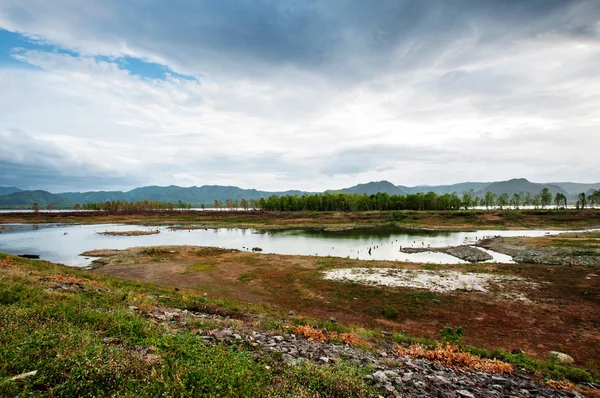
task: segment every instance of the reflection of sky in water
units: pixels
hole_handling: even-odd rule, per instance
[[[413,247],[420,248],[454,246],[464,244],[472,245],[479,239],[489,236],[542,236],[548,233],[558,233],[558,231],[532,230],[522,231],[496,231],[448,232],[399,230],[390,228],[362,229],[346,231],[264,231],[234,228],[183,230],[173,231],[166,227],[156,227],[108,224],[98,225],[61,225],[6,224],[1,226],[0,241],[0,251],[15,254],[39,254],[42,259],[77,266],[85,266],[91,261],[78,255],[85,251],[95,249],[122,249],[138,246],[171,245],[186,245],[209,246],[246,250],[256,247],[261,247],[265,253],[346,257],[370,260],[392,260],[416,262],[447,263],[463,263],[459,259],[445,254],[430,252],[410,254],[400,252],[402,247]],[[106,231],[150,230],[159,228],[160,234],[140,236],[107,236],[96,233]],[[510,257],[501,255],[495,256],[499,261],[506,261]],[[367,253],[371,247],[371,254]]]

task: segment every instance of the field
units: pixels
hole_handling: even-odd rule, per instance
[[[0,223],[12,223],[16,222],[35,223],[121,223],[155,225],[171,225],[176,224],[195,225],[203,227],[243,227],[266,228],[329,228],[333,229],[378,226],[392,223],[401,226],[415,228],[460,229],[520,229],[543,228],[571,229],[600,226],[600,211],[593,209],[584,211],[564,210],[448,211],[384,211],[362,212],[282,212],[260,211],[183,211],[161,212],[153,211],[137,213],[115,212],[9,213],[0,213]]]

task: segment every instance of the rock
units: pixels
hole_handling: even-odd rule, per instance
[[[319,357],[319,361],[325,363],[329,363],[329,361],[330,361],[328,357],[321,356],[323,357]]]
[[[388,381],[388,377],[386,375],[383,371],[378,371],[372,374],[373,379],[379,382],[384,383]]]
[[[399,374],[397,372],[390,370],[385,370],[384,373],[387,377],[391,378],[395,378],[399,377]]]
[[[131,306],[128,306],[129,309],[133,311],[138,311],[139,309],[138,307],[130,305]]]
[[[232,334],[232,337],[237,340],[241,340],[242,339],[241,335],[237,334]]]
[[[289,316],[293,316],[294,314],[294,312],[293,311],[289,311],[288,314]]]
[[[277,342],[281,342],[285,340],[286,339],[282,336],[278,335],[274,336],[273,335],[273,339],[277,341]]]
[[[459,395],[458,396],[465,398],[475,398],[475,396],[470,392],[466,390],[458,390],[455,392]]]
[[[556,351],[551,351],[550,350],[549,355],[552,359],[554,356],[558,362],[563,363],[573,363],[574,359],[569,355]]]
[[[481,262],[494,259],[491,255],[475,247],[467,246],[458,246],[456,247],[452,247],[445,250],[446,253],[463,260],[471,262]]]

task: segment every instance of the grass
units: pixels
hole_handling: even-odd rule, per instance
[[[362,377],[372,369],[341,363],[321,367],[307,362],[295,367],[284,366],[276,357],[254,358],[251,352],[239,347],[204,346],[196,334],[199,329],[215,329],[215,320],[195,320],[174,330],[162,324],[157,324],[129,308],[136,305],[141,312],[164,306],[212,313],[235,318],[245,311],[245,307],[236,301],[218,301],[201,296],[194,292],[128,281],[42,262],[0,254],[0,384],[0,396],[82,396],[103,395],[175,396],[188,395],[211,396],[368,396],[374,393]],[[274,309],[257,322],[261,328],[282,330],[289,326],[311,325],[332,334],[355,334],[359,339],[376,344],[388,340],[406,346],[416,343],[435,348],[439,340],[420,338],[397,333],[384,338],[380,329],[344,324],[333,319],[317,320],[294,315],[286,318]],[[558,363],[554,360],[538,360],[527,355],[467,346],[462,349],[483,358],[498,359],[550,379],[580,381],[600,380],[600,376],[591,370]],[[424,312],[423,305],[440,305],[438,294],[407,292],[401,295],[397,307],[402,312]],[[349,291],[339,290],[341,301],[364,293],[367,300],[389,294],[379,289],[349,286]],[[159,362],[151,362],[140,355],[138,347],[154,347]],[[52,288],[63,280],[83,286],[85,290],[69,291]],[[8,378],[37,369],[37,375],[18,381]],[[106,343],[103,338],[118,338],[123,342],[117,345]],[[374,310],[380,314],[386,307],[374,305]]]
[[[173,331],[130,310],[129,305],[148,308],[165,305],[181,308],[216,304],[202,297],[148,285],[89,274],[50,264],[0,255],[0,396],[199,396],[215,397],[230,396],[257,397],[265,396],[308,396],[359,397],[370,396],[374,393],[364,380],[366,370],[343,363],[320,367],[306,363],[293,367],[286,367],[267,358],[256,360],[250,352],[242,348],[220,346],[210,347],[202,344],[190,327]],[[52,289],[54,282],[69,277],[87,289],[75,292]],[[138,352],[139,347],[151,347],[156,352],[154,362],[147,361]],[[10,377],[37,369],[36,375],[14,382]],[[106,343],[105,338],[118,338],[121,344]]]
[[[217,266],[213,264],[203,263],[198,263],[190,265],[187,267],[187,271],[206,272],[217,270],[218,268]]]
[[[222,227],[277,228],[369,227],[393,224],[404,227],[417,228],[462,229],[545,228],[565,228],[565,224],[575,229],[600,225],[600,212],[597,208],[583,210],[513,210],[423,211],[382,211],[346,212],[285,212],[263,211],[174,211],[135,213],[114,212],[24,213],[5,213],[0,216],[0,223],[22,222],[43,223],[67,222],[96,224],[101,223],[121,223],[155,225],[200,226],[210,228]]]

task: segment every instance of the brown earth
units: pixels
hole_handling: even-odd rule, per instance
[[[381,211],[359,212],[284,212],[262,211],[152,211],[131,213],[125,212],[2,213],[0,215],[0,223],[13,223],[17,222],[32,223],[122,223],[156,225],[174,225],[181,224],[205,227],[233,227],[280,228],[345,228],[368,227],[393,223],[399,226],[414,228],[459,229],[520,229],[549,227],[559,229],[571,229],[600,226],[600,210],[596,209],[576,210],[468,211]]]
[[[551,349],[572,355],[577,362],[597,370],[600,363],[600,289],[600,270],[581,267],[553,267],[541,265],[504,265],[490,264],[446,266],[401,263],[385,261],[368,261],[323,257],[258,254],[233,250],[185,246],[166,246],[128,249],[105,259],[106,265],[98,267],[95,272],[202,292],[221,299],[241,302],[264,311],[285,314],[291,310],[302,316],[324,320],[333,317],[345,324],[406,333],[411,336],[434,337],[446,325],[463,326],[465,331],[463,342],[487,348],[520,349],[544,359]],[[419,269],[446,269],[515,275],[540,284],[538,289],[525,282],[519,290],[532,302],[499,299],[500,294],[459,291],[446,294],[429,292],[421,289],[381,287],[323,280],[321,276],[322,271],[341,267],[389,267]]]
[[[158,234],[161,232],[158,230],[140,231],[134,230],[136,231],[112,231],[98,232],[98,234],[114,236],[134,236],[151,235]]]

